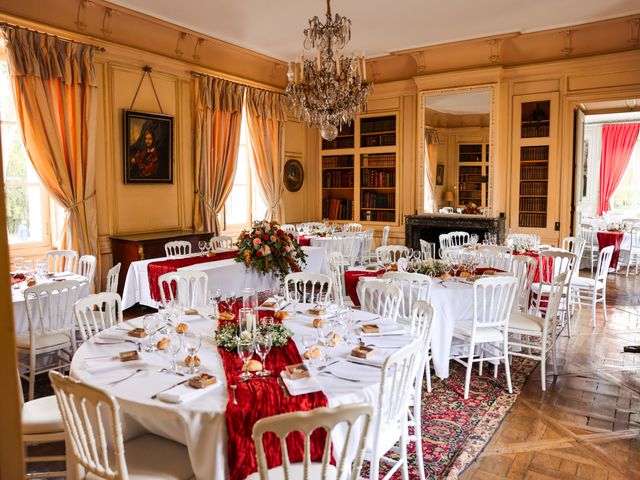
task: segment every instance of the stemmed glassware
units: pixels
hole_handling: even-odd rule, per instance
[[[318,339],[317,335],[302,335],[302,342],[306,352],[308,359],[309,364],[314,365],[316,360],[313,358],[313,348],[318,346]]]
[[[249,361],[253,355],[255,348],[254,341],[252,337],[248,337],[238,336],[237,347],[238,354],[243,363],[243,370],[240,375],[240,379],[247,380],[251,377],[251,373],[247,371],[247,366]]]
[[[202,255],[204,255],[207,248],[207,242],[203,240],[201,240],[198,242],[198,246]]]
[[[181,351],[183,340],[183,335],[179,334],[175,331],[171,331],[168,335],[169,342],[167,348],[172,357],[172,361],[171,366],[169,370],[178,373],[180,370],[176,359],[176,355]]]
[[[24,258],[22,257],[14,257],[14,261],[15,271],[18,273],[22,273],[22,272],[24,268]]]
[[[34,261],[30,259],[28,259],[24,261],[24,267],[25,273],[31,273],[34,269]]]
[[[479,236],[476,234],[471,234],[469,240],[470,245],[474,247],[475,247],[479,240]]]
[[[186,351],[190,359],[189,372],[187,372],[191,375],[195,374],[199,370],[195,364],[195,357],[201,346],[202,342],[202,337],[199,333],[193,332],[188,332],[183,335],[183,342],[185,346]]]
[[[259,376],[267,376],[272,373],[266,369],[266,365],[265,363],[266,357],[270,351],[272,346],[272,337],[270,332],[266,330],[258,330],[254,338],[255,348],[256,353],[258,354],[261,360],[263,367],[263,369],[256,374]]]
[[[155,340],[155,334],[158,327],[158,314],[148,314],[143,316],[143,327],[147,335],[147,344],[145,350],[147,352],[152,352],[157,351],[157,348]]]

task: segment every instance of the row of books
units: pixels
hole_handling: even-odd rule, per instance
[[[548,177],[548,167],[546,164],[532,165],[526,165],[522,164],[520,170],[520,180],[546,180]]]
[[[482,184],[480,183],[468,182],[466,183],[459,183],[459,190],[462,191],[476,191],[480,192],[482,189]]]
[[[386,188],[395,187],[395,171],[390,170],[361,169],[361,187],[378,188]]]
[[[362,208],[395,208],[395,193],[382,193],[362,192]]]
[[[549,156],[549,145],[544,145],[542,146],[531,146],[521,147],[521,152],[520,157],[522,161],[535,160],[548,160]]]
[[[482,167],[480,166],[461,166],[458,171],[460,175],[466,174],[470,174],[481,175],[482,173]]]
[[[354,170],[331,170],[329,171],[323,171],[323,180],[322,182],[323,188],[354,188]]]
[[[363,168],[368,167],[395,167],[396,159],[395,153],[384,153],[378,154],[363,155],[361,161],[361,165]]]
[[[348,199],[328,198],[323,200],[322,205],[322,217],[332,220],[353,220],[353,201]]]
[[[521,128],[521,138],[528,138],[549,137],[549,125],[540,124],[538,125],[523,125]]]
[[[391,211],[381,211],[361,210],[361,221],[376,221],[395,222],[395,212]]]
[[[384,134],[368,136],[361,138],[361,147],[389,146],[392,146],[396,144],[396,137],[395,133],[390,133],[388,134]]]
[[[348,136],[346,137],[338,137],[331,141],[323,140],[322,143],[322,148],[325,150],[337,149],[354,148],[354,136]]]
[[[369,133],[382,132],[395,131],[396,127],[396,116],[388,116],[386,117],[365,118],[361,119],[361,127],[360,129],[361,133]]]
[[[520,213],[519,218],[519,227],[532,228],[546,228],[547,217],[545,213]]]
[[[539,182],[524,182],[520,183],[520,195],[547,195],[547,181],[541,181]]]
[[[353,155],[341,155],[337,156],[326,156],[322,157],[322,168],[338,168],[349,167],[353,168],[354,164],[354,159]]]
[[[547,206],[547,197],[521,197],[519,201],[520,209],[521,211],[536,212],[546,212]]]

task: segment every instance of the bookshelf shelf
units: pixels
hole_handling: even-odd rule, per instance
[[[487,206],[488,196],[487,182],[488,178],[489,152],[487,143],[458,143],[458,206],[464,207],[469,203],[473,203],[479,207],[483,207]]]

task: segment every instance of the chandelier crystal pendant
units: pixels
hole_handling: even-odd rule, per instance
[[[332,19],[330,0],[327,0],[326,20],[324,24],[315,16],[309,20],[309,27],[304,30],[305,39],[303,45],[305,50],[316,49],[316,60],[304,59],[304,50],[299,59],[289,63],[287,75],[288,81],[286,93],[294,114],[298,120],[306,122],[310,126],[320,128],[322,137],[329,141],[335,139],[343,124],[350,124],[358,114],[366,112],[368,96],[372,89],[372,84],[366,81],[366,64],[363,56],[345,56],[341,52],[351,38],[351,20],[336,13]]]

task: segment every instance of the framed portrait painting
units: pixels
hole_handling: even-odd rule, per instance
[[[441,187],[444,183],[444,168],[445,168],[444,164],[439,164],[437,165],[436,176],[436,185]]]
[[[124,110],[124,130],[123,134],[124,144],[124,184],[144,184],[173,183],[173,116]]]

